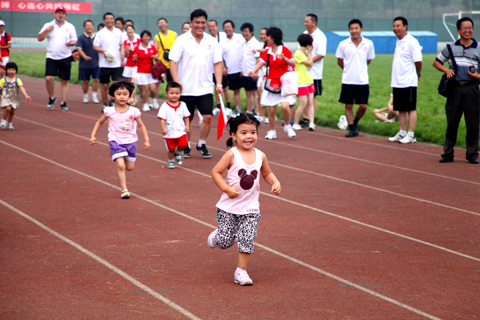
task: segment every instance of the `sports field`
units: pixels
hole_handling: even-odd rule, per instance
[[[441,75],[442,74],[431,66],[436,55],[432,54],[424,54],[423,61],[422,79],[419,84],[417,105],[418,119],[415,135],[418,141],[433,143],[441,145],[444,141],[446,125],[444,106],[446,100],[436,92]],[[372,113],[374,109],[386,107],[391,91],[390,85],[391,67],[393,55],[377,55],[369,66],[370,90],[369,107],[367,113],[360,123],[359,128],[361,132],[385,136],[392,136],[396,134],[399,128],[398,123],[377,123]],[[328,54],[325,59],[323,82],[323,95],[318,99],[319,105],[316,115],[315,121],[317,125],[333,128],[337,128],[337,123],[340,115],[344,114],[344,106],[338,102],[341,86],[341,70],[337,64],[337,60],[333,54]],[[11,61],[17,62],[19,66],[19,73],[40,78],[44,76],[45,52],[13,51]],[[457,146],[465,148],[465,137],[466,131],[463,119],[459,126]],[[72,83],[78,83],[78,70],[75,63],[72,68]],[[160,97],[164,97],[164,85],[161,85]],[[242,89],[243,104],[245,108],[245,95]],[[281,117],[280,110],[277,115]]]

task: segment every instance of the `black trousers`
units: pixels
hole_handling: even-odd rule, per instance
[[[457,140],[457,134],[459,123],[463,114],[464,114],[466,126],[466,158],[478,157],[479,130],[480,116],[480,94],[479,85],[476,83],[471,83],[463,86],[457,85],[454,89],[452,96],[448,98],[445,107],[446,111],[447,127],[444,146],[444,153],[443,157],[453,158],[454,154],[454,147]]]

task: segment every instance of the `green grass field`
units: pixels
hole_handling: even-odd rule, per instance
[[[441,75],[441,73],[431,66],[436,55],[432,54],[424,54],[423,61],[422,79],[419,83],[417,105],[418,120],[415,134],[418,141],[426,142],[443,145],[446,125],[444,106],[446,100],[436,92]],[[391,67],[393,55],[377,55],[369,66],[370,88],[370,95],[367,113],[358,125],[361,132],[384,136],[393,136],[399,129],[398,122],[392,123],[375,122],[376,118],[372,114],[374,109],[386,107],[391,92],[390,83]],[[325,59],[323,79],[323,95],[318,98],[318,107],[315,118],[315,124],[336,129],[339,116],[344,114],[344,106],[338,102],[341,86],[341,70],[338,66],[334,54],[328,54]],[[42,78],[44,77],[45,59],[45,53],[39,52],[11,52],[11,61],[17,62],[19,69],[19,74]],[[463,119],[459,128],[457,146],[465,148],[465,137],[466,131]],[[71,83],[79,85],[77,64],[75,62],[72,67],[72,78]],[[164,85],[161,85],[159,97],[164,99]],[[242,98],[245,102],[244,92],[242,89]],[[278,112],[279,118],[282,113]]]

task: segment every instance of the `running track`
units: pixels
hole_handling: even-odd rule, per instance
[[[385,139],[362,134],[356,139],[346,139],[341,131],[319,128],[314,132],[299,132],[293,140],[279,130],[278,140],[264,141],[266,126],[261,126],[257,147],[266,153],[272,169],[282,183],[282,195],[272,196],[266,183],[262,182],[261,208],[262,218],[249,270],[255,285],[245,288],[233,283],[233,274],[236,264],[236,249],[209,249],[205,239],[215,226],[215,204],[221,195],[210,176],[211,169],[225,151],[225,138],[215,142],[215,127],[207,144],[214,157],[205,161],[195,151],[180,169],[165,169],[166,153],[155,112],[143,113],[142,118],[149,132],[152,148],[148,152],[140,148],[135,170],[126,176],[132,199],[121,200],[114,164],[109,159],[105,124],[98,135],[99,145],[89,146],[89,137],[95,122],[100,116],[100,105],[81,104],[81,88],[70,86],[69,112],[45,110],[47,98],[43,80],[21,77],[34,102],[23,102],[14,121],[15,131],[0,130],[0,319],[478,319],[480,315],[480,167],[466,163],[464,151],[457,150],[455,163],[438,164],[441,147],[419,143],[407,146],[390,143]],[[198,120],[194,119],[193,140],[198,139]]]

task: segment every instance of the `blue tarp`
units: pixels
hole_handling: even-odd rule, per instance
[[[375,49],[375,53],[380,54],[394,54],[397,38],[393,32],[394,31],[362,31],[362,36],[369,39],[374,43]],[[435,33],[428,31],[409,31],[408,33],[417,39],[422,47],[422,53],[437,53],[437,45],[438,37]],[[339,43],[350,36],[349,31],[339,31],[337,32],[326,32],[325,34],[327,38],[327,53],[335,53]]]

